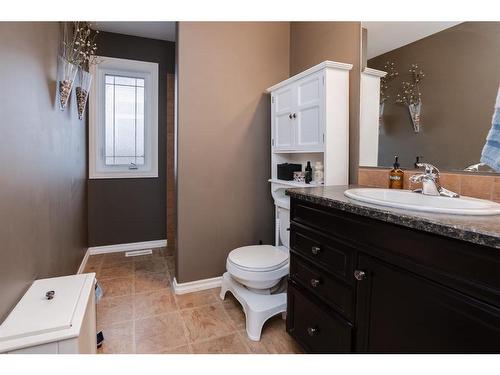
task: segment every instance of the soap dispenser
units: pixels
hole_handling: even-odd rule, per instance
[[[395,156],[395,160],[393,165],[393,169],[389,172],[389,188],[392,189],[403,189],[404,176],[404,172],[400,169],[400,166],[398,162],[398,156]]]

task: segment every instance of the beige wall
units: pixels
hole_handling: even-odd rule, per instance
[[[350,103],[349,107],[350,115],[350,125],[349,158],[350,172],[349,181],[354,184],[357,180],[357,172],[359,156],[359,112],[360,78],[361,44],[361,22],[291,22],[290,29],[290,76],[298,73],[325,60],[331,60],[353,64],[353,68],[350,73]]]
[[[74,93],[64,113],[60,111],[55,102],[57,62],[59,39],[59,25],[55,22],[0,22],[0,86],[0,127],[1,131],[0,152],[0,242],[0,324],[36,278],[52,277],[71,274],[76,272],[87,248],[86,161],[86,122],[78,120]]]
[[[249,23],[180,22],[178,29],[178,100],[177,229],[177,281],[183,282],[219,276],[225,271],[225,262],[228,252],[239,246],[257,244],[259,240],[272,245],[274,238],[273,205],[267,180],[270,175],[270,98],[263,92],[266,88],[288,77],[289,71],[290,23],[269,22]]]

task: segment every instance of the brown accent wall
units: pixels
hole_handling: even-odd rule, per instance
[[[159,63],[158,132],[158,178],[108,179],[89,179],[88,183],[89,195],[88,210],[89,220],[89,246],[97,246],[166,239],[167,201],[166,175],[167,171],[167,116],[168,112],[167,93],[167,74],[174,74],[175,58],[175,43],[151,39],[105,32],[100,32],[97,41],[100,55],[111,57],[154,62]]]
[[[360,75],[361,53],[361,22],[291,22],[290,27],[290,75],[296,74],[325,60],[330,60],[353,64],[353,68],[350,72],[349,85],[349,108],[350,114],[349,139],[349,181],[354,184],[357,179],[357,170],[359,162],[359,119],[360,97]]]
[[[379,142],[379,166],[392,166],[394,155],[400,155],[400,162],[403,167],[412,167],[417,155],[423,155],[425,161],[435,164],[442,170],[462,170],[467,166],[479,162],[481,151],[484,145],[486,136],[490,128],[494,105],[500,79],[500,22],[466,22],[369,60],[368,67],[382,70],[386,60],[395,61],[401,76],[392,82],[389,91],[390,99],[385,106],[384,125]],[[407,72],[412,63],[417,63],[424,71],[426,76],[421,84],[422,99],[423,103],[421,121],[423,130],[417,136],[413,132],[407,108],[394,103],[401,81],[409,78]]]
[[[273,22],[239,22],[235,23],[201,22],[180,22],[178,28],[178,129],[177,258],[177,281],[183,282],[219,276],[225,271],[225,262],[228,252],[239,246],[258,244],[259,240],[270,245],[274,242],[273,204],[267,179],[270,175],[270,100],[264,89],[289,77],[289,23]]]
[[[0,157],[0,169],[2,173],[0,184],[0,323],[36,278],[51,277],[75,273],[85,253],[87,242],[86,197],[86,122],[78,120],[74,94],[66,111],[62,112],[56,107],[55,97],[59,30],[58,23],[33,22],[19,23],[1,22],[0,27],[0,84],[0,120],[1,124]]]
[[[460,173],[449,173],[445,172],[440,174],[440,183],[446,188],[462,195],[483,199],[493,200],[500,203],[500,177],[492,175],[481,175]],[[378,168],[366,168],[360,167],[359,170],[358,184],[373,187],[388,188],[388,176],[390,169]],[[417,184],[412,184],[409,180],[410,176],[417,173],[422,173],[419,171],[410,169],[404,171],[404,189],[415,189],[421,187]]]

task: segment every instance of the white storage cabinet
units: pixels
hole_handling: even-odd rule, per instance
[[[0,327],[0,353],[73,354],[96,354],[96,317],[95,294],[95,273],[89,273],[46,279],[36,280],[31,286]]]
[[[349,123],[349,72],[352,68],[351,64],[329,61],[325,61],[267,89],[271,96],[271,129],[272,175],[270,181],[274,183],[282,183],[286,185],[308,187],[316,184],[303,184],[277,180],[276,171],[276,164],[288,162],[302,163],[304,167],[307,160],[311,161],[313,165],[317,160],[324,164],[325,184],[331,184],[343,185],[348,183]]]

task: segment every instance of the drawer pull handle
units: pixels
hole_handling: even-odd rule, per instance
[[[356,280],[361,281],[365,279],[366,275],[367,274],[363,271],[359,270],[355,270],[354,272],[354,276]]]
[[[318,279],[311,279],[310,283],[313,288],[314,288],[318,287],[321,283],[322,282]]]
[[[319,332],[319,328],[317,327],[308,327],[307,330],[308,335],[311,336],[316,336]]]
[[[321,252],[321,248],[317,246],[313,246],[311,249],[311,251],[313,255],[317,255]]]

